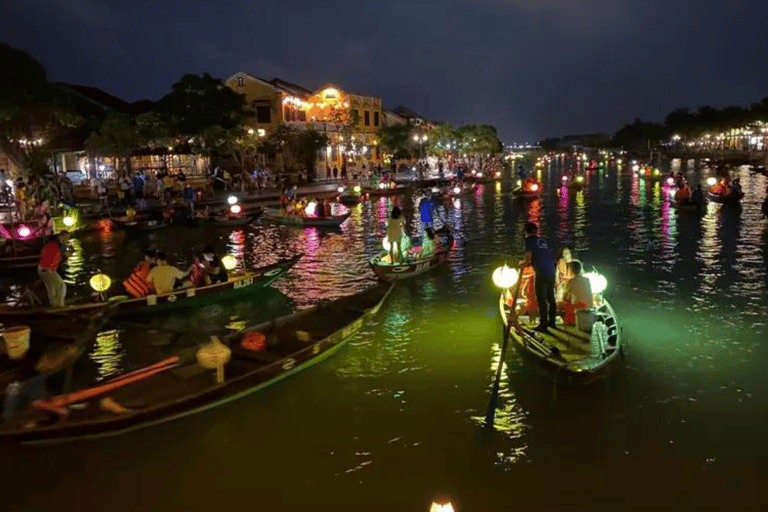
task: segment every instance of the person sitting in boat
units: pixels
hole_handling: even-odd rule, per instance
[[[401,262],[403,253],[403,246],[402,239],[405,235],[405,220],[398,206],[394,206],[387,223],[387,229],[386,236],[389,242],[389,251],[390,263],[395,264]]]
[[[559,249],[556,266],[556,280],[555,284],[557,297],[562,297],[564,286],[568,279],[568,265],[573,259],[570,247],[564,246]]]
[[[574,260],[568,264],[568,280],[565,285],[563,301],[558,304],[558,309],[563,311],[563,321],[565,325],[575,325],[576,321],[576,311],[590,308],[592,306],[593,298],[590,281],[583,273],[583,267],[580,261]]]
[[[731,195],[738,198],[742,196],[743,192],[740,183],[740,178],[735,178],[732,183],[732,185],[730,191],[730,195]]]
[[[730,187],[727,178],[723,178],[717,183],[711,187],[710,191],[714,194],[723,196],[728,195],[730,191]]]
[[[203,251],[201,262],[203,266],[204,276],[204,283],[207,285],[226,282],[228,280],[228,276],[226,270],[221,262],[220,258],[216,255],[212,245],[206,245]]]
[[[51,238],[43,248],[38,265],[38,274],[47,291],[50,305],[53,308],[60,308],[64,306],[67,288],[65,283],[58,273],[59,266],[66,256],[65,246],[69,239],[69,232],[63,229],[58,235]]]
[[[124,288],[129,294],[135,298],[144,297],[153,293],[154,289],[147,280],[151,271],[156,265],[155,259],[157,254],[152,248],[145,251],[143,260],[137,265],[132,273],[123,283]]]
[[[675,199],[679,202],[688,202],[691,197],[691,191],[687,184],[683,182],[681,187],[677,189],[677,191],[675,195]]]
[[[150,272],[147,277],[147,282],[155,288],[157,294],[160,295],[171,293],[177,288],[187,288],[193,285],[190,280],[186,280],[191,273],[191,268],[186,273],[167,263],[167,255],[163,252],[158,252],[156,256],[156,265]],[[177,281],[181,282],[181,286],[177,286]]]
[[[692,191],[691,196],[691,201],[698,206],[702,206],[704,198],[703,190],[701,184],[697,184],[696,188]]]

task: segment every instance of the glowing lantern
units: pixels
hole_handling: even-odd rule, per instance
[[[478,174],[477,172],[477,177],[480,178],[482,178],[483,174],[484,173],[480,172]]]
[[[27,226],[26,225],[22,225],[18,228],[17,233],[21,238],[25,238],[29,237],[31,233],[31,229]]]
[[[71,216],[65,216],[62,221],[64,225],[64,226],[69,228],[75,225],[75,218]]]
[[[233,214],[237,214],[241,213],[242,209],[240,205],[239,204],[235,204],[230,207],[230,212]]]
[[[386,183],[379,183],[378,188],[381,189],[386,189],[387,187]]]
[[[340,186],[339,186],[337,190],[340,194],[344,192],[344,187]]]
[[[506,264],[495,269],[492,276],[494,284],[501,289],[508,289],[516,283],[518,278],[518,270],[508,267]]]
[[[211,342],[198,350],[196,356],[199,364],[205,368],[216,369],[216,379],[217,383],[224,383],[224,365],[231,359],[231,349],[221,343],[217,336],[211,336]]]
[[[238,198],[236,196],[230,195],[227,199],[228,204],[233,205],[237,203],[238,202]]]
[[[657,176],[659,176],[661,173],[659,169],[655,169],[654,171],[654,175]]]
[[[583,176],[579,176],[576,178],[579,183],[580,181],[580,183],[584,181],[584,177]]]
[[[668,186],[673,186],[674,184],[674,178],[670,177],[668,177],[666,181],[666,182]]]
[[[472,174],[475,175],[477,174],[477,171],[476,170],[472,170]]]
[[[96,274],[90,278],[89,283],[92,288],[97,292],[102,293],[106,291],[110,288],[111,284],[111,279],[108,275],[104,274]]]
[[[518,180],[517,182],[517,186],[519,187],[522,186],[522,180]]]
[[[498,178],[502,177],[501,176],[501,172],[499,171],[497,171],[495,175]]]
[[[607,285],[607,281],[605,277],[595,272],[591,272],[583,275],[589,279],[591,287],[593,294],[600,294],[606,289]]]
[[[391,247],[389,240],[385,237],[382,242],[382,243],[384,250],[389,251]]]
[[[431,189],[431,192],[434,194],[439,194],[440,191],[439,188],[435,187]]]
[[[354,192],[359,194],[361,191],[361,186],[359,185],[355,185],[354,188]]]
[[[317,205],[316,202],[312,201],[310,202],[309,202],[305,208],[305,213],[309,216],[314,216],[316,213],[316,209]]]
[[[639,172],[639,166],[636,164],[635,163],[632,167],[632,168],[635,173]]]
[[[538,184],[535,183],[531,185],[530,188],[531,191],[534,192],[538,191],[539,187]]]
[[[460,194],[461,190],[462,189],[458,186],[455,186],[453,190],[454,194]]]
[[[450,502],[443,504],[441,504],[434,502],[431,505],[430,512],[454,512],[454,508]]]
[[[717,179],[715,177],[711,177],[707,179],[707,183],[709,186],[713,186],[717,183]]]
[[[561,179],[564,182],[568,181],[568,176],[564,175],[563,175]]]
[[[225,269],[227,270],[231,270],[235,269],[237,263],[236,258],[231,255],[226,255],[221,258],[221,262]]]

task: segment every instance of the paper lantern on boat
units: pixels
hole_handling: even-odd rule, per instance
[[[24,225],[21,225],[17,230],[17,232],[18,236],[22,238],[26,238],[30,236],[31,232],[31,230],[28,226]]]
[[[222,264],[226,270],[231,270],[235,269],[237,262],[236,258],[231,255],[226,255],[221,258],[221,260]]]
[[[340,186],[339,186],[337,190],[340,194],[344,192],[344,187]]]
[[[110,288],[111,284],[111,279],[108,275],[99,273],[92,276],[89,281],[90,286],[97,292],[102,293],[106,291]]]
[[[126,211],[126,218],[127,216],[128,220],[132,220],[135,216],[136,215],[136,211],[132,208],[127,208]]]
[[[564,182],[568,181],[568,176],[564,175],[561,178],[562,181]]]
[[[313,201],[310,201],[305,208],[305,211],[306,215],[310,216],[314,216],[316,213],[317,203]]]
[[[530,188],[531,191],[534,192],[538,191],[539,187],[538,184],[535,183],[531,185]]]
[[[237,203],[238,202],[238,198],[236,196],[232,195],[229,195],[227,199],[228,204],[233,205]]]
[[[576,181],[580,183],[584,181],[584,177],[583,176],[579,176],[575,179],[578,180]]]
[[[382,243],[384,250],[389,251],[391,247],[390,243],[387,237],[385,237],[382,242]]]
[[[359,185],[355,185],[354,188],[354,192],[359,194],[361,191],[361,186]]]
[[[64,226],[68,228],[70,228],[74,225],[76,221],[74,217],[69,215],[64,217],[62,221]]]
[[[451,503],[449,502],[442,504],[434,502],[430,506],[430,512],[454,512],[454,509]]]
[[[239,204],[235,204],[230,207],[230,212],[233,214],[237,214],[241,213],[242,209],[240,205]]]
[[[715,177],[711,177],[707,179],[707,185],[712,186],[713,186],[717,183],[717,179]]]
[[[223,344],[221,342],[217,336],[211,336],[211,342],[198,350],[196,355],[198,363],[205,368],[212,369],[216,369],[216,380],[219,384],[224,382],[224,365],[231,359],[231,349]]]
[[[494,284],[501,289],[508,289],[516,283],[518,279],[518,270],[508,267],[506,264],[495,269],[492,276]]]
[[[591,272],[583,275],[589,279],[591,287],[593,294],[600,294],[606,289],[607,285],[607,281],[605,277],[595,272]]]
[[[666,181],[667,185],[669,186],[673,186],[675,182],[673,177],[668,177]]]

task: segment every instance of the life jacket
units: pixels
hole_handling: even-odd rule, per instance
[[[143,261],[137,265],[133,272],[123,283],[126,290],[135,298],[145,297],[154,291],[152,286],[147,282],[147,278],[151,270],[150,264],[145,261]]]
[[[200,286],[203,282],[204,274],[203,270],[199,264],[194,264],[191,272],[188,278],[194,288]]]

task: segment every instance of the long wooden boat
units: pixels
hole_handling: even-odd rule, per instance
[[[89,302],[69,305],[62,308],[26,308],[10,307],[0,308],[0,319],[15,320],[19,323],[20,319],[34,323],[42,318],[72,314],[81,314],[99,309],[109,304],[115,304],[115,316],[121,316],[152,313],[198,306],[211,302],[216,302],[255,292],[266,287],[289,271],[303,255],[299,255],[292,258],[254,270],[231,276],[228,281],[200,287],[176,290],[170,293],[130,299],[126,296],[113,297],[108,302]]]
[[[712,202],[724,204],[734,204],[739,203],[744,196],[743,192],[736,194],[717,194],[710,191],[707,197]]]
[[[520,199],[525,201],[530,200],[534,200],[540,197],[543,191],[540,186],[537,191],[526,190],[522,187],[516,187],[512,192],[515,198]]]
[[[316,226],[321,227],[325,226],[334,227],[339,226],[345,222],[350,216],[350,211],[341,215],[337,215],[329,217],[309,217],[282,213],[279,209],[273,208],[264,208],[263,217],[273,222],[287,225],[298,226]]]
[[[224,226],[229,227],[242,226],[247,225],[253,222],[261,215],[262,211],[261,209],[258,209],[241,217],[232,219],[212,220],[211,219],[210,223],[217,226]]]
[[[112,219],[112,221],[116,227],[126,230],[127,232],[138,233],[149,232],[170,227],[172,224],[164,220],[156,219],[143,219],[128,221],[124,221],[116,219]]]
[[[393,187],[390,186],[386,187],[368,187],[364,189],[364,193],[369,196],[374,197],[392,195],[403,193],[407,191],[407,187],[399,185]]]
[[[515,323],[510,330],[510,337],[524,358],[538,365],[547,376],[559,382],[580,386],[589,384],[607,375],[621,361],[622,345],[622,334],[617,322],[616,314],[608,302],[600,298],[600,303],[595,312],[595,320],[590,333],[580,331],[574,326],[559,325],[555,328],[550,328],[548,333],[543,333],[533,330],[534,325],[527,317],[511,320]],[[499,300],[499,309],[505,328],[510,320],[510,308],[503,292]]]
[[[453,245],[453,238],[449,233],[446,237],[441,234],[436,234],[436,237],[442,238],[440,250],[435,252],[430,258],[412,260],[399,264],[388,264],[381,259],[389,253],[387,251],[383,251],[370,260],[369,264],[379,280],[386,282],[390,282],[402,280],[422,274],[439,265],[446,260]],[[413,240],[415,246],[419,245],[420,241],[418,238]]]
[[[698,204],[694,202],[689,200],[685,201],[680,201],[673,199],[670,201],[670,205],[678,210],[683,211],[702,211],[706,208],[706,203],[702,204]]]
[[[79,438],[92,438],[112,436],[192,415],[248,395],[319,363],[339,351],[354,334],[377,313],[392,289],[392,285],[380,284],[363,292],[252,327],[223,339],[232,352],[230,361],[224,366],[222,383],[216,382],[213,371],[199,365],[195,359],[196,349],[177,354],[152,365],[132,371],[97,385],[36,402],[20,417],[0,427],[0,440],[30,443],[50,443]],[[67,416],[45,413],[53,407],[67,409]],[[105,401],[125,409],[118,412],[109,412],[110,407],[104,407]],[[251,338],[260,338],[262,346],[249,344]]]

